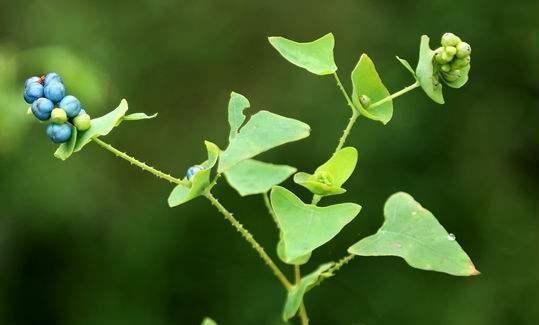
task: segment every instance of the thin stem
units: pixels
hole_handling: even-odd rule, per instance
[[[257,252],[278,279],[287,290],[291,288],[292,285],[287,278],[266,252],[262,246],[256,241],[251,233],[226,209],[210,192],[206,192],[204,195],[217,209],[232,225]]]
[[[406,87],[401,90],[382,99],[370,105],[369,108],[370,109],[377,107],[404,94],[414,89],[419,87],[420,85],[419,81],[416,81],[415,83],[411,85]]]
[[[336,272],[343,266],[350,262],[356,255],[350,254],[341,259],[329,269],[326,272],[324,272],[330,276],[320,278],[319,284],[328,278],[334,276],[335,272]]]
[[[320,195],[314,194],[312,200],[311,204],[313,205],[317,205],[322,198],[322,196]]]
[[[94,142],[103,148],[111,152],[115,155],[148,172],[159,178],[166,180],[171,183],[185,186],[189,186],[189,182],[172,176],[154,168],[150,166],[143,162],[142,162],[115,148],[111,145],[102,141],[98,138],[94,138],[93,141]]]
[[[278,226],[278,224],[276,216],[271,205],[269,197],[266,191],[263,195],[264,201],[264,203],[268,211],[276,225]]]
[[[309,324],[309,320],[306,308],[304,303],[302,299],[300,306],[299,313],[299,314],[301,322],[302,325],[307,325]],[[294,265],[295,283],[297,285],[300,283],[301,279],[301,273],[300,266],[298,265]]]
[[[344,145],[357,119],[360,115],[359,111],[354,110],[345,129],[344,130],[342,135],[334,152],[336,152],[340,150]]]
[[[350,98],[345,89],[339,78],[337,73],[335,71],[333,74],[337,83],[337,85],[341,91],[352,111],[357,111],[357,109]]]

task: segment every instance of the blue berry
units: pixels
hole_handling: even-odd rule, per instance
[[[31,108],[32,112],[36,118],[43,121],[47,120],[51,117],[51,113],[54,108],[54,104],[49,99],[45,98],[39,98],[33,102]]]
[[[53,142],[58,143],[62,143],[67,142],[70,138],[72,134],[72,129],[71,125],[67,123],[62,124],[58,124],[52,123],[47,126],[46,132],[48,136]]]
[[[75,97],[71,95],[67,95],[60,101],[59,106],[61,108],[65,110],[69,118],[73,118],[77,116],[81,111],[81,104],[79,100]]]
[[[194,176],[197,173],[205,168],[199,165],[195,165],[190,167],[189,167],[186,173],[186,178],[189,180],[191,180]]]
[[[47,85],[51,82],[53,81],[57,81],[63,84],[63,79],[57,73],[53,72],[46,74],[44,81],[44,84]]]
[[[46,97],[55,103],[59,102],[64,98],[65,94],[65,89],[64,85],[56,80],[53,80],[47,84],[44,88],[44,96]]]
[[[39,98],[43,97],[44,93],[44,87],[40,83],[34,82],[36,83],[30,83],[27,87],[26,86],[24,92],[24,96],[23,94],[25,100],[28,104],[32,104],[33,102]]]
[[[30,84],[35,83],[40,83],[41,85],[42,81],[41,78],[36,76],[28,78],[25,82],[25,88],[29,86]]]

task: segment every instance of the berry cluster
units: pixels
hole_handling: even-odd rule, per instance
[[[471,50],[471,46],[467,43],[462,41],[459,37],[452,33],[445,33],[441,39],[441,47],[435,49],[434,60],[437,64],[442,77],[445,81],[452,82],[458,80],[463,74],[462,70],[470,65],[471,57],[470,58]]]
[[[31,111],[36,118],[41,121],[51,121],[47,127],[46,132],[49,138],[56,143],[62,143],[66,142],[71,138],[72,132],[72,124],[76,127],[78,131],[85,131],[90,127],[91,121],[90,117],[82,107],[80,101],[75,97],[71,95],[66,95],[66,89],[62,78],[56,73],[53,72],[41,77],[30,77],[25,81],[24,100],[31,105]]]

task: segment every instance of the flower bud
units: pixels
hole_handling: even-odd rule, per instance
[[[51,113],[51,117],[50,120],[54,123],[58,124],[62,124],[66,122],[67,120],[67,115],[65,111],[63,109],[59,108],[54,108]]]
[[[89,129],[91,125],[91,119],[89,115],[84,112],[85,113],[81,113],[73,119],[73,123],[75,127],[76,127],[78,131],[85,131]]]
[[[462,58],[469,57],[471,53],[471,47],[468,43],[464,42],[461,42],[457,45],[456,50],[457,50],[456,54],[457,58]]]
[[[443,64],[445,65],[442,65],[440,69],[442,70],[440,71],[446,72],[450,72],[451,70],[451,65],[447,64]]]
[[[371,98],[366,95],[361,95],[359,98],[360,104],[365,108],[369,107],[371,103]]]
[[[452,57],[457,53],[457,48],[453,46],[448,46],[444,48],[444,50],[447,54],[448,55]]]
[[[455,46],[461,41],[459,37],[452,33],[446,33],[442,35],[441,42],[442,46]]]
[[[330,186],[333,185],[333,176],[329,173],[325,171],[320,171],[316,173],[315,174],[314,176],[318,182],[325,184]]]

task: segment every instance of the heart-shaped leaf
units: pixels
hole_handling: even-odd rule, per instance
[[[199,165],[203,167],[203,169],[197,172],[190,180],[190,186],[178,185],[173,189],[168,198],[168,203],[171,208],[187,202],[203,194],[204,192],[210,184],[211,169],[215,166],[219,156],[220,150],[216,145],[208,141],[204,141],[207,149],[208,159]]]
[[[444,101],[442,89],[442,85],[437,74],[437,72],[434,66],[433,58],[435,52],[429,47],[429,37],[424,34],[421,38],[418,63],[416,70],[416,76],[424,92],[435,102],[440,104],[444,104]]]
[[[359,108],[361,114],[370,119],[382,122],[383,124],[387,124],[391,120],[393,113],[393,105],[391,100],[372,108],[361,105],[360,96],[366,95],[370,98],[371,104],[390,96],[389,92],[382,82],[373,62],[366,54],[362,54],[356,66],[352,72],[351,76],[353,87],[352,99],[355,107]]]
[[[365,238],[352,246],[348,250],[351,254],[366,256],[400,256],[412,267],[427,270],[442,272],[458,276],[466,276],[479,274],[471,260],[456,241],[454,236],[448,233],[436,219],[433,214],[424,208],[407,193],[399,192],[391,196],[387,201],[384,207],[385,222],[376,234]]]
[[[275,214],[276,220],[281,231],[281,236],[284,246],[284,254],[287,258],[286,263],[293,264],[296,259],[306,255],[329,241],[334,237],[360,212],[361,206],[353,203],[345,203],[322,207],[304,203],[294,194],[283,187],[275,186],[271,192],[271,203]]]
[[[247,108],[251,106],[247,98],[240,94],[232,92],[230,96],[228,107],[228,120],[230,127],[229,142],[237,135],[239,129],[245,120],[245,116],[242,112]]]
[[[295,65],[305,69],[314,74],[321,75],[333,74],[337,69],[334,59],[333,48],[334,50],[334,37],[332,33],[329,33],[314,41],[301,43],[290,40],[283,37],[270,37],[268,38],[271,45],[287,60]]]
[[[310,252],[305,255],[293,258],[289,258],[286,254],[287,254],[285,247],[285,244],[282,238],[282,234],[281,232],[280,238],[277,245],[277,254],[279,258],[283,261],[286,261],[286,263],[294,265],[301,265],[306,264],[309,260],[312,254],[312,252]]]
[[[325,196],[339,194],[346,192],[341,187],[352,174],[357,163],[358,155],[357,150],[352,147],[345,147],[334,153],[330,159],[322,165],[318,167],[312,175],[307,173],[299,172],[294,177],[294,181],[298,184],[308,188],[312,193]]]
[[[241,196],[265,193],[269,191],[273,186],[281,183],[294,173],[296,172],[296,168],[285,165],[277,165],[263,162],[252,159],[248,159],[241,162],[224,172],[225,177],[231,186],[238,191]]]
[[[293,119],[284,117],[267,111],[260,111],[253,115],[249,120],[230,141],[227,149],[222,152],[219,162],[219,172],[221,173],[225,171],[243,160],[249,159],[261,153],[278,146],[305,138],[310,134],[310,127],[306,124],[300,121]]]
[[[112,111],[101,117],[91,120],[91,127],[87,130],[78,133],[74,132],[70,141],[59,146],[55,153],[55,157],[65,160],[71,156],[74,152],[78,152],[95,138],[107,135],[124,120],[134,120],[149,119],[158,115],[156,114],[149,116],[143,113],[136,113],[124,116],[128,109],[127,101],[123,99],[118,107]]]
[[[335,263],[327,263],[321,265],[313,272],[303,277],[299,283],[294,285],[288,292],[283,313],[283,318],[285,322],[292,318],[296,314],[299,309],[302,302],[305,294],[311,289],[318,284],[322,274],[332,267]]]

